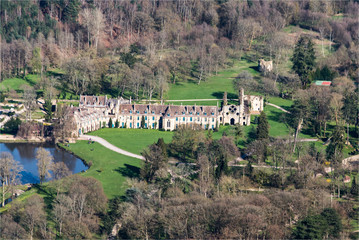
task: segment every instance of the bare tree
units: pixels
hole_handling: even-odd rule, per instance
[[[58,105],[58,108],[56,112],[55,116],[57,119],[54,123],[54,136],[55,140],[59,140],[63,141],[67,138],[71,138],[72,137],[72,133],[76,130],[76,125],[74,121],[74,118],[72,110],[68,105],[64,104],[62,105]]]
[[[105,24],[105,20],[103,15],[100,9],[91,9],[87,8],[83,10],[80,14],[82,18],[82,24],[86,27],[87,31],[88,45],[90,45],[90,42],[95,45],[95,49],[97,49],[100,36],[104,28]]]
[[[34,109],[35,109],[36,105],[36,94],[33,88],[29,86],[26,85],[24,88],[24,96],[23,94],[24,101],[24,105],[26,112],[26,120],[31,120],[31,114]]]
[[[337,93],[332,93],[332,99],[330,101],[330,107],[334,115],[335,121],[336,121],[336,125],[338,125],[341,115],[341,110],[343,106],[343,101],[342,103],[343,96]]]
[[[61,194],[57,196],[55,202],[53,209],[54,219],[57,225],[60,237],[62,234],[63,224],[65,220],[68,216],[69,215],[72,203],[72,199],[65,195]]]
[[[50,172],[48,172],[52,169],[53,161],[53,157],[50,152],[41,147],[37,151],[36,158],[38,161],[38,163],[37,163],[40,180],[40,184],[43,183],[46,178],[50,178],[51,176]]]
[[[46,215],[44,211],[44,203],[43,198],[42,198],[38,195],[34,195],[30,197],[27,200],[23,213],[21,217],[21,221],[23,225],[28,231],[30,235],[30,240],[32,240],[36,228],[40,226],[41,222],[46,219]]]
[[[2,187],[2,206],[4,206],[5,202],[6,194],[11,191],[11,187],[15,184],[16,184],[17,178],[22,170],[22,166],[18,164],[18,163],[9,152],[2,152],[0,156],[0,180]]]

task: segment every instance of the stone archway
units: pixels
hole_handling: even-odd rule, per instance
[[[235,125],[235,120],[236,119],[232,118],[230,120],[230,125]]]

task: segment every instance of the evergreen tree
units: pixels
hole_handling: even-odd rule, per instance
[[[356,178],[354,175],[351,188],[350,193],[355,196],[359,196],[359,187],[357,183],[356,182]]]
[[[262,111],[258,119],[258,124],[256,134],[257,139],[268,139],[269,137],[269,124],[265,113]]]
[[[16,134],[18,130],[20,125],[21,125],[21,121],[18,117],[16,118],[12,117],[9,121],[4,124],[4,125],[3,131],[6,133],[12,134]]]
[[[69,1],[68,5],[64,8],[63,13],[63,20],[67,22],[76,22],[80,8],[80,4],[79,0],[71,0],[73,1]]]
[[[342,151],[344,147],[345,142],[344,137],[344,131],[343,127],[339,126],[336,126],[333,132],[331,139],[331,141],[326,150],[327,158],[331,160],[332,161],[336,161],[341,158]]]
[[[52,111],[52,106],[51,99],[46,99],[44,104],[43,106],[46,113],[45,117],[45,121],[47,122],[51,122],[53,116]]]
[[[119,123],[118,119],[116,119],[115,124],[115,128],[119,128]]]
[[[0,102],[4,102],[6,97],[4,93],[2,92],[0,92]]]
[[[156,144],[156,145],[162,149],[162,153],[166,160],[168,158],[167,149],[167,144],[165,143],[163,138],[159,138]]]
[[[112,123],[112,118],[110,118],[108,125],[109,128],[112,128],[113,122]]]
[[[293,66],[292,68],[298,75],[302,83],[302,87],[305,88],[309,83],[310,85],[310,79],[309,77],[312,70],[315,65],[315,59],[316,59],[315,55],[314,46],[310,38],[301,36],[297,43],[292,57],[291,60],[293,62]]]
[[[336,210],[332,208],[325,208],[321,214],[321,215],[326,222],[326,226],[325,232],[329,237],[330,238],[338,238],[340,237],[340,233],[342,230],[342,225],[340,217]]]

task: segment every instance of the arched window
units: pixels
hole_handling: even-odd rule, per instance
[[[171,122],[169,120],[167,123],[167,127],[170,128],[171,124]]]

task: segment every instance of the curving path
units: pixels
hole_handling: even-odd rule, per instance
[[[268,102],[266,104],[270,106],[272,106],[278,109],[279,109],[284,112],[289,113],[290,113],[290,112],[279,106]]]
[[[113,151],[124,155],[142,160],[144,160],[144,157],[141,156],[124,150],[117,147],[113,145],[104,139],[97,136],[87,135],[82,135],[77,139],[80,140],[89,140],[97,142],[107,148]]]

